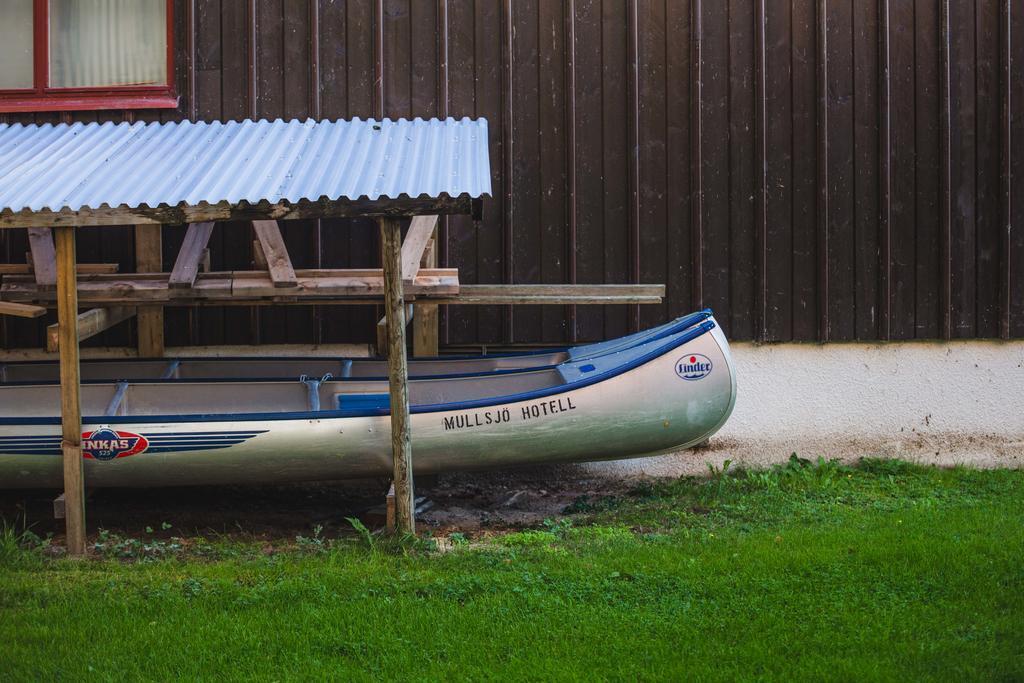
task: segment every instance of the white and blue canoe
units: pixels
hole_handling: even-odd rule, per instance
[[[696,324],[667,334],[633,335],[632,342],[606,346],[602,352],[504,372],[446,373],[409,380],[414,472],[431,473],[545,463],[591,461],[671,453],[698,444],[719,430],[731,413],[736,395],[735,375],[726,339],[710,314]],[[389,398],[386,380],[359,377],[302,379],[261,379],[89,381],[82,384],[84,478],[89,487],[267,483],[387,476],[392,470]],[[53,382],[29,383],[0,384],[0,488],[62,486],[59,386]]]

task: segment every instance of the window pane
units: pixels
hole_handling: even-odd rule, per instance
[[[33,0],[0,0],[0,76],[0,89],[33,88]]]
[[[166,0],[50,0],[50,86],[54,88],[139,85],[162,85],[167,83],[166,63],[167,55]]]

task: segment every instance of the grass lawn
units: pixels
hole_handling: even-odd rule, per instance
[[[388,541],[361,534],[336,539],[303,537],[273,555],[257,544],[219,540],[160,538],[127,539],[105,533],[88,562],[51,559],[43,542],[9,524],[0,541],[0,680],[158,680],[579,679],[1024,680],[1024,472],[925,468],[898,462],[866,461],[854,468],[795,460],[769,471],[714,473],[711,477],[646,484],[621,497],[576,501],[566,516],[535,529],[484,538],[450,537],[451,551],[438,552],[432,540]]]

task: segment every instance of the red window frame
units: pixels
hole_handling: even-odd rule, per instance
[[[0,113],[122,109],[175,108],[178,104],[178,99],[174,91],[174,43],[173,0],[166,0],[167,56],[167,84],[155,86],[110,86],[67,88],[49,88],[49,0],[34,0],[33,11],[33,72],[34,84],[32,88],[12,90],[0,90]]]

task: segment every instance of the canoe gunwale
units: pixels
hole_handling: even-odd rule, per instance
[[[434,404],[410,405],[410,414],[417,414],[477,409],[538,399],[570,392],[613,379],[655,360],[715,329],[717,325],[712,317],[679,333],[667,342],[641,355],[589,377],[530,391],[484,398]],[[101,425],[113,422],[117,424],[231,422],[346,419],[390,415],[390,408],[368,408],[355,412],[350,410],[297,411],[262,413],[219,413],[172,415],[152,415],[82,416],[82,425]],[[0,417],[0,425],[56,425],[61,423],[61,417]],[[424,380],[436,379],[425,376]]]
[[[253,377],[190,377],[186,378],[158,377],[139,379],[112,378],[79,380],[82,386],[108,384],[127,381],[134,385],[207,383],[213,381],[229,381],[235,383],[253,383],[302,381],[302,377],[287,378],[279,376]],[[478,377],[490,377],[556,369],[560,363],[543,365],[422,375],[410,375],[410,379],[423,380],[439,380]],[[705,321],[713,315],[710,309],[704,309],[666,324],[656,335],[639,339],[634,343],[607,353],[611,353],[676,335]],[[438,356],[415,359],[426,362],[516,358],[564,353],[577,349],[611,343],[618,340],[603,342],[575,347],[556,347],[520,353],[500,354],[488,354],[477,356]],[[300,357],[254,357],[240,356],[217,358],[218,362],[246,361],[291,362],[306,360]],[[0,386],[12,387],[27,386],[50,386],[59,384],[59,379],[43,380],[32,380],[0,381]],[[331,376],[331,382],[364,382],[387,381],[387,375],[350,376]],[[48,360],[6,362],[0,362],[0,370],[6,365],[30,366],[55,363]],[[308,358],[318,362],[350,362],[355,359],[340,357],[326,356]],[[139,362],[139,358],[103,360],[99,362],[115,364]],[[207,358],[167,358],[168,365],[184,361],[203,361]],[[357,360],[381,362],[386,359],[376,357],[368,357]],[[566,360],[582,360],[592,356],[583,356]],[[598,353],[593,358],[604,354]]]

